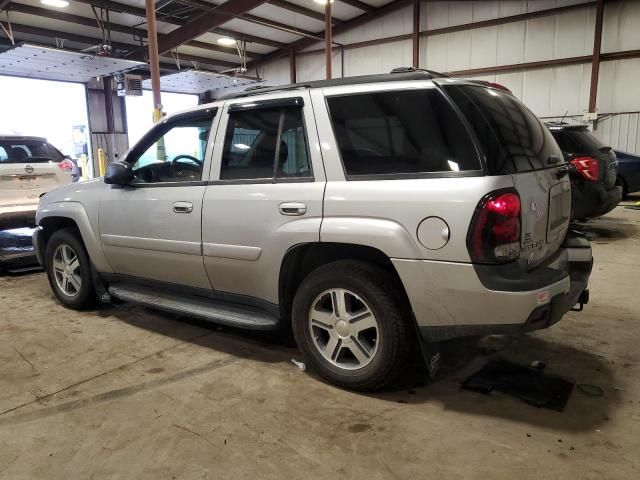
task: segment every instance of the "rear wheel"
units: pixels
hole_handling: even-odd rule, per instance
[[[310,367],[326,380],[341,387],[363,391],[379,389],[394,382],[406,367],[413,343],[412,330],[402,313],[391,277],[381,268],[359,261],[339,261],[318,268],[306,277],[295,296],[292,315],[294,333],[297,343]]]
[[[622,177],[618,176],[617,175],[616,181],[616,185],[621,187],[622,189],[622,198],[625,199],[628,195],[628,189],[626,183]]]
[[[46,244],[45,261],[48,279],[53,292],[61,303],[67,307],[74,309],[82,309],[91,306],[95,303],[95,295],[91,278],[91,270],[89,258],[82,242],[73,229],[63,229],[53,233]]]

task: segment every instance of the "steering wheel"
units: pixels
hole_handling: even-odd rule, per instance
[[[171,164],[171,165],[173,169],[175,163],[176,163],[181,159],[186,159],[191,161],[195,163],[196,165],[201,167],[204,163],[202,161],[192,156],[184,154],[182,154],[177,156],[172,159]]]

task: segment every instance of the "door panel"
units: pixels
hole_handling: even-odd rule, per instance
[[[282,260],[289,249],[298,244],[319,241],[325,180],[310,100],[307,91],[285,94],[291,102],[284,101],[277,106],[248,99],[229,102],[222,113],[217,137],[211,176],[212,181],[206,191],[203,203],[203,247],[205,268],[215,290],[254,297],[277,304],[279,275]],[[281,92],[277,99],[284,99]]]
[[[106,191],[102,198],[100,208],[100,231],[104,253],[115,272],[145,278],[203,288],[211,288],[204,269],[201,252],[201,206],[206,186],[180,186],[176,187],[142,188],[124,188],[112,187]],[[193,203],[193,211],[189,213],[175,213],[173,205],[178,200]]]
[[[135,177],[130,186],[108,186],[101,200],[99,218],[100,235],[104,252],[115,273],[206,289],[212,288],[203,265],[201,228],[202,214],[202,201],[207,187],[202,174],[209,171],[212,143],[215,133],[215,109],[207,109],[172,117],[155,127],[127,155],[125,160],[133,165]]]

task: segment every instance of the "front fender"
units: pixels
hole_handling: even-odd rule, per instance
[[[329,242],[364,245],[378,249],[391,258],[417,259],[421,257],[420,251],[407,230],[399,223],[389,220],[376,218],[356,217],[325,217],[322,222],[320,234],[321,242]]]
[[[84,207],[81,203],[72,201],[65,201],[61,202],[54,202],[41,205],[37,212],[36,219],[37,225],[42,225],[43,221],[49,218],[64,218],[72,220],[77,226],[86,249],[93,264],[98,272],[112,273],[112,270],[102,250],[100,241],[91,223],[88,215]]]

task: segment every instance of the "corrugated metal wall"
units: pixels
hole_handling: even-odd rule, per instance
[[[440,71],[454,71],[592,55],[595,20],[595,7],[591,6],[558,14],[500,25],[422,37],[420,41],[420,67]],[[471,77],[505,84],[538,115],[545,117],[581,115],[588,107],[591,67],[589,63],[522,70]],[[491,1],[426,2],[421,5],[421,31],[453,26],[587,2],[587,0],[497,0]],[[601,62],[597,104],[598,113],[609,114],[640,111],[640,58]],[[345,50],[343,59],[339,50],[333,53],[334,76],[341,76],[344,61],[344,76],[389,72],[393,68],[412,65],[412,44],[411,40],[402,40],[389,43]],[[640,49],[640,0],[622,0],[605,2],[602,53]],[[412,9],[410,5],[333,38],[336,42],[346,44],[412,33]],[[298,55],[296,73],[298,82],[325,78],[324,53],[318,52]],[[289,59],[282,59],[263,67],[262,74],[273,85],[289,83]],[[619,124],[623,130],[637,125],[637,114],[604,117],[597,129],[614,128]],[[625,141],[633,152],[639,152],[637,142]],[[323,48],[320,42],[306,50]]]

